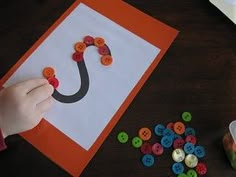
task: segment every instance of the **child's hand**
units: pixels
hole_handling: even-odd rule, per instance
[[[53,102],[53,98],[51,96],[54,90],[52,86],[48,82],[46,79],[31,79],[33,80],[28,80],[11,86],[0,91],[0,128],[4,137],[6,137],[10,135],[19,133],[31,129],[37,125],[43,117],[45,112],[49,109]]]

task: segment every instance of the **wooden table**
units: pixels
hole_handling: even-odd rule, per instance
[[[119,144],[116,139],[117,133],[123,130],[127,131],[131,137],[136,135],[139,128],[146,126],[151,127],[158,123],[174,122],[180,120],[180,116],[183,111],[190,111],[194,117],[190,124],[197,132],[198,142],[205,147],[207,154],[204,161],[207,163],[208,169],[207,177],[236,177],[236,172],[231,167],[226,158],[222,145],[222,138],[225,133],[230,122],[236,119],[236,27],[224,15],[206,0],[180,0],[176,1],[170,0],[128,0],[127,2],[148,14],[179,30],[180,33],[158,66],[127,110],[115,128],[86,168],[81,176],[86,177],[159,177],[168,177],[172,175],[170,167],[173,162],[171,158],[171,151],[167,150],[165,154],[159,157],[154,167],[148,168],[143,167],[140,161],[141,153],[127,144],[123,145]],[[60,1],[56,0],[13,0],[11,1],[1,1],[0,10],[0,78],[4,75],[12,66],[35,42],[73,2],[73,0]],[[8,150],[0,154],[0,177],[65,177],[70,176],[17,135],[7,138]]]

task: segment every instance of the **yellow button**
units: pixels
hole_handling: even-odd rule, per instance
[[[152,134],[150,129],[148,128],[144,128],[146,127],[142,128],[139,130],[139,136],[142,140],[146,141],[150,139],[151,138],[151,134]]]
[[[104,39],[100,37],[96,37],[94,40],[94,45],[98,47],[101,47],[105,45],[105,40]]]
[[[82,42],[77,42],[75,45],[75,49],[76,51],[81,53],[85,51],[86,47],[86,44]]]
[[[182,162],[184,160],[185,156],[185,152],[181,149],[175,149],[172,153],[172,157],[175,162]]]
[[[187,167],[192,168],[196,167],[198,163],[198,159],[195,155],[191,154],[188,154],[185,159],[185,163]]]
[[[174,125],[174,130],[176,133],[177,134],[182,135],[185,131],[185,125],[181,122],[176,122]]]
[[[113,61],[112,57],[109,55],[104,55],[106,56],[102,56],[101,59],[101,63],[106,66],[111,65]]]
[[[55,75],[55,70],[51,67],[45,67],[43,70],[43,76],[48,79],[49,78],[56,76]]]

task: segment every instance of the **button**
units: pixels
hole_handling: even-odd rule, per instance
[[[148,154],[147,154],[142,157],[142,161],[143,165],[147,167],[151,167],[154,163],[154,157],[152,155]]]
[[[173,139],[174,139],[174,135],[175,133],[170,129],[167,128],[163,130],[163,136],[168,136],[172,138]]]
[[[179,139],[174,140],[173,144],[173,148],[176,149],[182,148],[181,149],[184,147],[185,141],[181,138],[177,138]]]
[[[182,135],[185,131],[185,125],[181,122],[176,122],[174,125],[174,130],[177,134]]]
[[[186,127],[185,134],[184,132],[185,136],[191,135],[195,136],[196,134],[194,129],[190,127],[188,127],[187,129]]]
[[[161,144],[157,143],[155,143],[154,145],[153,143],[152,150],[153,154],[158,155],[159,155],[163,154],[164,150],[163,146]]]
[[[142,146],[142,139],[139,138],[139,137],[135,137],[132,139],[132,143],[133,147],[138,148]]]
[[[79,62],[83,61],[84,57],[83,59],[83,53],[79,52],[75,52],[74,54],[73,52],[72,58],[74,61]]]
[[[55,89],[59,86],[59,82],[57,78],[53,77],[49,78],[48,79],[49,84],[51,84],[54,88]]]
[[[179,174],[183,173],[184,171],[184,167],[182,163],[178,162],[177,162],[172,165],[172,169],[173,173],[178,175]]]
[[[177,134],[174,134],[174,139],[172,140],[180,139],[181,137],[181,139],[183,138],[179,135]]]
[[[197,177],[197,174],[195,170],[191,169],[187,171],[187,177]]]
[[[182,119],[186,122],[190,122],[192,118],[192,116],[190,112],[183,112],[182,115]]]
[[[144,154],[151,154],[152,152],[152,145],[150,143],[144,142],[146,143],[143,143],[140,149],[140,151]]]
[[[51,67],[45,67],[43,70],[43,76],[48,79],[49,78],[56,76],[55,75],[55,70]]]
[[[166,129],[164,125],[160,124],[157,124],[154,129],[155,134],[158,136],[163,136],[163,131]]]
[[[187,177],[187,175],[183,173],[182,173],[177,176],[179,177]]]
[[[206,174],[207,170],[207,168],[205,164],[204,163],[200,163],[196,166],[196,170],[199,175],[203,175]]]
[[[196,167],[198,163],[198,159],[195,155],[191,154],[188,154],[185,159],[185,163],[187,167],[192,168]]]
[[[171,122],[167,124],[166,128],[173,130],[174,124],[175,123]]]
[[[112,57],[109,55],[104,55],[106,56],[102,56],[101,59],[101,63],[106,66],[111,65],[113,61]]]
[[[175,149],[172,153],[172,157],[175,162],[182,162],[184,160],[185,156],[185,152],[181,149]]]
[[[173,139],[171,137],[167,136],[163,136],[161,140],[161,145],[166,148],[172,147],[171,146],[173,142]]]
[[[86,47],[86,44],[82,42],[77,42],[75,45],[75,49],[76,51],[81,53],[85,51]]]
[[[108,47],[105,45],[103,46],[98,48],[98,53],[101,55],[110,55],[110,51]]]
[[[104,46],[105,44],[105,40],[104,39],[100,37],[96,37],[94,40],[94,42],[95,46],[100,47]]]
[[[187,142],[184,146],[184,150],[186,154],[192,154],[193,153],[195,148],[193,144],[189,142]]]
[[[205,151],[204,147],[200,146],[196,146],[194,152],[195,155],[199,158],[203,158],[205,155]]]
[[[195,145],[197,141],[196,137],[192,135],[188,135],[185,139],[185,142],[189,142]]]
[[[84,43],[88,46],[89,46],[94,44],[94,38],[90,36],[85,36],[84,39]]]
[[[118,141],[121,143],[126,143],[128,140],[128,134],[125,132],[120,132],[117,137]]]
[[[149,140],[151,138],[151,134],[152,134],[150,129],[145,127],[143,128],[141,128],[138,133],[140,138],[145,141]]]

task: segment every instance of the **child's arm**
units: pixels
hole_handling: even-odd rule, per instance
[[[31,79],[33,80],[28,80],[14,85],[4,89],[0,91],[0,132],[1,130],[0,137],[2,133],[2,138],[6,138],[7,136],[15,134],[29,130],[36,126],[44,115],[47,110],[49,109],[53,102],[53,98],[51,96],[53,92],[53,88],[46,79]],[[1,141],[0,144],[1,147]]]

